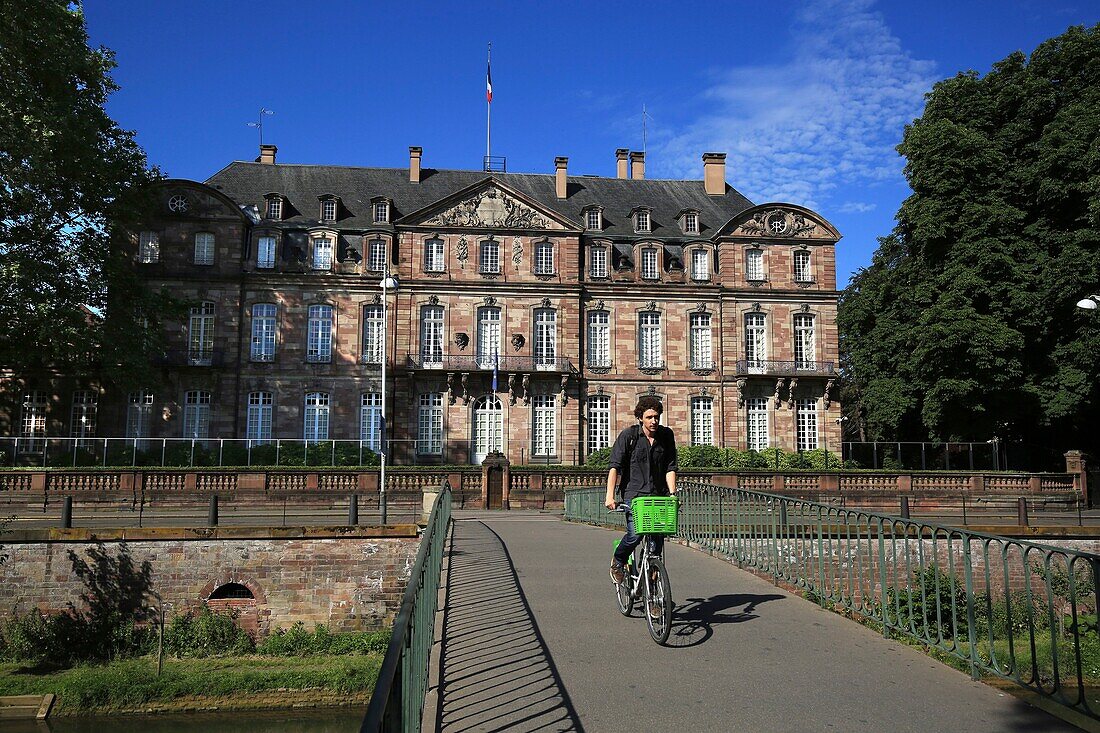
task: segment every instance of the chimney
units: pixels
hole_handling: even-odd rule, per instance
[[[421,167],[422,147],[414,146],[409,146],[410,161],[409,168],[409,181],[412,183],[420,183]]]
[[[638,180],[644,179],[645,159],[645,153],[643,152],[634,151],[630,153],[631,171],[631,178]]]
[[[615,151],[617,162],[617,179],[624,179],[628,178],[628,149],[618,149]]]
[[[559,199],[563,199],[567,197],[567,169],[568,157],[556,157],[554,161],[556,170],[556,194]]]
[[[709,152],[702,155],[704,171],[704,183],[705,191],[708,195],[717,196],[724,195],[726,183],[725,176],[725,167],[726,153]]]
[[[262,164],[273,165],[276,163],[277,146],[270,144],[260,145],[260,154],[256,161]]]

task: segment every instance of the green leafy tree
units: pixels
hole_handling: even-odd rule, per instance
[[[171,307],[171,300],[142,287],[129,266],[133,251],[132,234],[150,211],[150,185],[160,174],[148,168],[144,154],[129,131],[122,130],[103,109],[116,86],[109,75],[115,64],[111,50],[90,48],[80,4],[56,0],[27,0],[17,3],[0,3],[0,188],[0,322],[5,323],[0,342],[0,363],[26,375],[48,366],[79,374],[100,371],[114,377],[141,379],[146,366],[161,314]]]
[[[934,85],[922,116],[907,127],[898,151],[908,160],[904,172],[913,191],[898,211],[896,229],[881,241],[870,266],[860,271],[840,300],[839,327],[846,393],[858,410],[855,429],[868,439],[986,440],[995,436],[1041,448],[1047,459],[1068,448],[1095,449],[1100,383],[1100,316],[1075,308],[1076,300],[1100,288],[1100,27],[1075,27],[1039,46],[1030,57],[1014,52],[985,75],[965,72]]]

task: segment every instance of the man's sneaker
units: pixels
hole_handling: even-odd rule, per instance
[[[616,585],[622,583],[625,577],[625,569],[623,564],[619,560],[614,560],[611,565],[610,570],[610,574],[611,578]]]

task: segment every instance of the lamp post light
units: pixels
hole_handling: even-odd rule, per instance
[[[1088,297],[1077,302],[1077,307],[1087,310],[1096,310],[1100,304],[1100,295],[1094,295],[1096,294],[1088,296]]]
[[[381,419],[379,444],[380,450],[380,473],[379,494],[380,520],[382,525],[387,524],[386,479],[386,469],[388,446],[387,442],[386,395],[386,367],[388,358],[387,337],[388,326],[387,303],[388,290],[392,289],[396,292],[398,288],[398,279],[391,275],[387,267],[380,284],[382,289],[382,331],[381,335],[382,345],[381,380]]]
[[[824,439],[825,469],[827,471],[829,467],[829,455],[827,441],[828,443],[828,434],[825,430]],[[841,446],[843,442],[843,423],[849,419],[845,416],[840,416],[842,417],[835,418],[834,422],[841,428]],[[840,461],[842,464],[842,455]]]

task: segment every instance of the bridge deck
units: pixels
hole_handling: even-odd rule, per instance
[[[460,731],[658,730],[849,731],[1077,731],[1073,727],[900,644],[779,589],[723,561],[671,543],[666,552],[677,607],[669,649],[651,643],[641,617],[623,618],[616,610],[607,568],[614,531],[561,522],[557,517],[531,512],[483,513],[457,512],[449,563],[448,603],[444,619],[440,677],[433,721],[425,720],[425,730]]]

